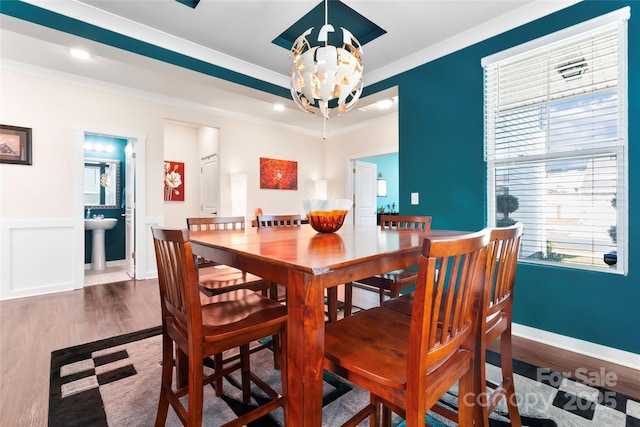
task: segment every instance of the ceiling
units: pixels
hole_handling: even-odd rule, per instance
[[[140,97],[296,130],[315,135],[323,135],[323,119],[300,111],[289,96],[290,51],[272,42],[282,33],[318,5],[321,11],[325,6],[318,0],[202,0],[193,8],[174,0],[82,0],[29,0],[21,2],[3,2],[0,17],[0,49],[2,70],[11,70]],[[365,95],[367,86],[575,3],[576,0],[485,1],[481,0],[343,0],[343,4],[380,27],[385,33],[363,45]],[[396,95],[396,88],[391,88],[382,92],[364,96],[352,111],[326,121],[326,136],[361,126],[397,111],[397,102],[389,111],[373,108],[376,101]],[[91,59],[83,62],[71,57],[67,50],[79,46],[91,53]],[[286,110],[278,112],[271,107],[277,102],[284,104]]]

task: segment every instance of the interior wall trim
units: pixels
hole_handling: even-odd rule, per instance
[[[0,300],[14,299],[82,288],[84,279],[83,272],[77,269],[74,260],[81,256],[74,242],[74,236],[77,232],[75,228],[76,224],[73,219],[53,219],[49,220],[36,219],[0,221],[0,232],[2,236],[0,250]]]
[[[31,65],[16,61],[3,59],[0,65],[0,70],[54,81],[72,85],[106,92],[171,106],[211,114],[230,119],[248,122],[271,127],[282,129],[313,136],[322,136],[321,126],[317,130],[310,130],[303,127],[292,125],[286,125],[275,121],[260,119],[248,114],[243,114],[198,103],[161,95],[129,87],[93,79]]]
[[[563,349],[587,356],[607,361],[613,363],[640,370],[640,354],[633,353],[570,337],[534,328],[524,325],[513,323],[512,328],[512,334],[517,336]]]
[[[164,216],[157,216],[155,217],[149,217],[145,218],[144,230],[146,236],[144,240],[148,246],[145,251],[146,255],[146,259],[144,263],[145,268],[144,270],[142,279],[158,278],[157,265],[155,255],[155,249],[153,243],[153,236],[151,231],[151,227],[160,227],[164,225]]]

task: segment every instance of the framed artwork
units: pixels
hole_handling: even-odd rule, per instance
[[[378,179],[377,182],[377,197],[386,197],[387,195],[387,183],[386,179]]]
[[[260,158],[260,189],[267,189],[297,190],[297,162],[293,161],[283,160],[264,158]]]
[[[32,165],[32,132],[31,128],[27,128],[7,125],[0,125],[0,163],[21,164],[28,165]]]
[[[184,162],[165,161],[164,162],[164,201],[184,201]]]

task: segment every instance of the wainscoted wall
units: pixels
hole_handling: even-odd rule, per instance
[[[83,256],[81,250],[82,246],[76,243],[78,234],[76,220],[0,220],[0,232],[2,236],[1,253],[12,255],[0,257],[0,300],[18,298],[78,289],[84,287],[84,267],[76,261]],[[147,279],[157,277],[156,261],[151,231],[151,227],[163,225],[163,217],[149,217],[143,225],[145,249],[138,252],[144,255],[136,260],[139,279]]]
[[[147,246],[144,252],[144,259],[135,261],[141,263],[140,268],[145,279],[157,277],[158,274],[155,255],[155,251],[153,243],[153,238],[151,230],[151,227],[157,227],[165,225],[163,217],[154,217],[150,218],[147,218],[144,227],[145,236],[144,241]]]
[[[75,230],[76,225],[74,220],[1,220],[2,254],[12,254],[0,257],[0,299],[6,299],[30,296],[75,289],[83,286],[84,273],[76,260],[83,256],[75,242],[77,234]]]

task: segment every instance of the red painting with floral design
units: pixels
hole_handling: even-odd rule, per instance
[[[273,189],[296,190],[298,189],[297,176],[297,162],[293,161],[283,160],[264,158],[260,158],[260,188],[265,189]]]
[[[184,201],[184,162],[178,162],[168,161],[164,160],[164,201]]]

